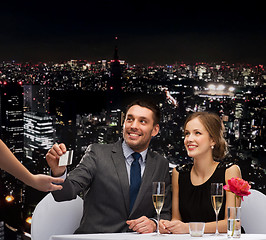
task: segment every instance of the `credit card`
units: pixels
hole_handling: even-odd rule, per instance
[[[71,151],[68,151],[60,157],[58,166],[66,166],[72,164],[73,154],[73,150],[69,150]]]

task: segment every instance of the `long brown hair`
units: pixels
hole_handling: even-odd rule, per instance
[[[224,125],[222,121],[218,115],[214,113],[206,112],[195,112],[188,116],[184,125],[184,129],[185,129],[188,122],[196,118],[198,118],[208,132],[210,136],[213,140],[215,144],[213,151],[213,157],[215,160],[219,160],[223,159],[226,155],[228,150],[226,141],[225,140],[223,134],[224,136]]]

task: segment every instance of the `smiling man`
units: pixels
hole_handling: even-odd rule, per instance
[[[113,144],[94,144],[90,145],[78,166],[72,171],[68,175],[65,181],[62,185],[64,189],[54,192],[53,195],[56,201],[64,201],[74,199],[80,192],[84,192],[84,205],[83,216],[79,227],[75,233],[102,233],[135,231],[141,233],[149,233],[155,231],[156,227],[156,213],[152,201],[152,182],[159,181],[164,181],[166,185],[166,190],[164,206],[161,213],[161,218],[170,219],[171,215],[170,177],[169,174],[168,161],[158,154],[148,149],[152,137],[156,136],[159,131],[160,111],[158,107],[152,103],[144,101],[135,101],[127,107],[126,115],[123,127],[123,139]],[[62,143],[56,144],[47,152],[46,159],[54,176],[62,176],[67,168],[58,166],[59,157],[66,152],[66,146]]]
[[[134,103],[128,106],[126,117],[123,128],[123,136],[125,141],[131,149],[137,152],[141,152],[147,149],[151,140],[151,138],[157,135],[159,131],[159,122],[160,118],[158,110],[149,105],[140,102],[136,102],[142,105],[139,105]]]

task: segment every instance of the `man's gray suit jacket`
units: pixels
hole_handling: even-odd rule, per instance
[[[143,174],[140,189],[134,205],[132,211],[129,213],[129,182],[124,155],[122,149],[122,141],[120,140],[113,144],[93,144],[88,147],[82,159],[76,168],[69,173],[65,181],[62,185],[64,189],[52,193],[56,201],[63,201],[75,199],[80,192],[84,191],[84,205],[83,216],[79,228],[74,232],[79,234],[86,233],[102,233],[125,232],[130,231],[126,222],[128,219],[136,219],[142,216],[156,219],[156,213],[152,201],[152,182],[157,181],[164,181],[166,184],[166,194],[164,206],[161,215],[162,219],[171,219],[171,203],[169,166],[167,160],[157,153],[148,150],[145,170]]]

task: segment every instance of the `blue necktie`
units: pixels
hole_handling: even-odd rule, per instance
[[[138,161],[141,156],[141,154],[136,152],[135,151],[132,155],[134,159],[134,160],[131,165],[130,174],[130,212],[131,212],[139,190],[141,182],[141,170],[140,166],[139,161]]]

